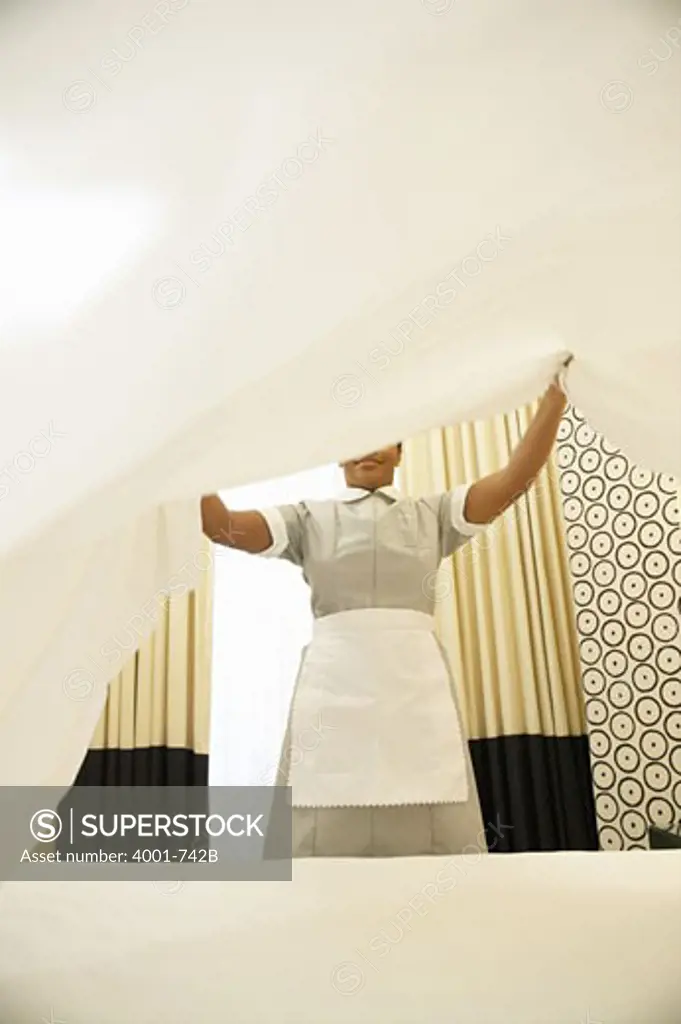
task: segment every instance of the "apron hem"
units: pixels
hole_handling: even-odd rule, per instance
[[[464,798],[447,798],[435,800],[401,800],[397,802],[391,801],[380,801],[364,803],[301,803],[294,801],[292,805],[292,810],[327,810],[364,807],[369,808],[398,807],[443,806],[449,806],[453,805],[462,806],[469,802],[470,793]]]

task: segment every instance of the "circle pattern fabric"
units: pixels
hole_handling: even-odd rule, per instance
[[[557,457],[561,480],[568,557],[571,568],[600,847],[605,850],[647,849],[649,825],[670,828],[681,822],[681,532],[678,482],[666,474],[655,474],[632,465],[624,454],[592,431],[579,411],[569,407],[560,427]]]

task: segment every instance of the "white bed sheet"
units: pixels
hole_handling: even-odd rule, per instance
[[[374,860],[314,860],[294,862],[294,883],[187,883],[177,892],[167,883],[11,883],[0,888],[0,1018],[4,1024],[38,1024],[41,1020],[79,1024],[353,1024],[677,1024],[681,1017],[681,856],[675,851],[625,853],[569,853]]]
[[[193,560],[199,543],[196,516],[188,512],[167,545],[177,556],[170,566],[137,528],[167,502],[197,502],[200,494],[319,465],[449,422],[490,416],[539,396],[569,349],[573,397],[594,426],[645,468],[681,474],[681,235],[680,0],[481,0],[263,1],[255,5],[217,0],[69,0],[52,5],[26,0],[0,6],[0,380],[0,782],[69,785],[82,759],[94,708],[66,693],[73,674],[96,662],[118,628],[142,617],[157,588]],[[97,669],[98,699],[120,663]],[[650,49],[664,44],[670,59],[651,64]]]

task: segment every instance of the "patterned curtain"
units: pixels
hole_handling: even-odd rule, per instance
[[[595,433],[577,410],[570,408],[560,428],[558,456],[575,602],[583,687],[585,696],[600,845],[605,850],[648,848],[650,827],[669,831],[681,820],[681,539],[678,482],[668,475],[655,474],[632,465],[624,454]]]

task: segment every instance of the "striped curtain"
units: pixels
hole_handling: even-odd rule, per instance
[[[443,564],[437,586],[436,616],[439,634],[449,656],[468,735],[485,822],[504,825],[502,842],[494,832],[496,851],[597,849],[593,794],[574,609],[557,468],[552,460],[525,497]],[[489,420],[431,431],[405,443],[403,482],[405,491],[414,496],[437,493],[477,479],[503,467],[528,426],[537,404]]]
[[[89,749],[76,780],[76,785],[112,786],[207,785],[211,679],[213,566],[209,547],[206,541],[206,569],[198,573],[195,588],[166,599],[160,609],[156,628],[141,644],[111,684],[107,701]]]

